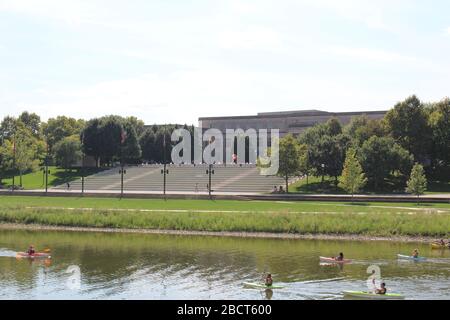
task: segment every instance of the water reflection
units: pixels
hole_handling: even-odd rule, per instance
[[[450,251],[432,250],[426,245],[385,242],[280,240],[154,235],[59,232],[2,231],[0,236],[0,299],[268,299],[341,299],[343,290],[366,290],[367,266],[374,264],[380,266],[383,279],[387,282],[389,290],[405,294],[408,298],[445,299],[450,298]],[[15,251],[21,251],[33,242],[37,248],[52,248],[52,258],[43,260],[15,259]],[[271,273],[275,283],[285,286],[283,290],[244,290],[242,282],[258,282],[264,273]],[[416,247],[429,258],[427,262],[398,261],[396,255],[401,252],[410,252]],[[319,263],[319,256],[332,256],[341,251],[350,259],[354,259],[350,265]],[[68,288],[67,283],[71,274],[66,273],[70,266],[80,267],[79,289]]]

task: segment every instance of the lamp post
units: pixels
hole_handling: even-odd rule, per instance
[[[119,172],[121,175],[121,197],[120,195],[121,199],[123,197],[124,187],[124,174],[126,174],[126,170],[124,168],[123,162],[121,165],[121,170],[120,168]]]
[[[46,142],[46,149],[45,166],[45,192],[46,196],[48,192],[48,175],[49,171],[48,166],[49,154],[48,139]]]
[[[12,182],[12,192],[14,192],[15,186],[15,179],[16,161],[16,145],[15,134],[14,132],[13,139],[13,167],[12,169],[13,173]]]
[[[166,163],[166,130],[164,130],[163,137],[163,170],[161,170],[161,174],[163,174],[163,190],[164,200],[166,200],[166,175],[169,174],[169,170],[167,169],[166,168],[167,164]]]
[[[83,151],[83,154],[81,168],[81,184],[82,182],[81,191],[83,197],[84,195],[84,171],[85,155]]]
[[[209,164],[209,169],[206,170],[206,175],[207,173],[209,177],[208,190],[210,199],[212,197],[211,194],[212,188],[211,184],[212,178],[211,180],[211,175],[215,173],[213,167],[213,165],[211,164]]]
[[[324,177],[324,172],[325,164],[322,163],[321,165],[322,171],[322,182],[321,180],[322,187],[323,189]]]

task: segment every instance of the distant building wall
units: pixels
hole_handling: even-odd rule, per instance
[[[268,129],[268,145],[271,146],[270,129],[279,129],[280,138],[289,134],[297,136],[307,129],[317,124],[326,122],[332,118],[337,118],[343,126],[348,124],[353,117],[365,115],[370,119],[382,119],[387,111],[348,112],[337,113],[333,113],[316,110],[307,110],[305,111],[275,112],[259,113],[254,116],[218,117],[203,117],[199,118],[199,126],[203,132],[210,128],[219,129],[225,135],[227,129],[244,129],[242,130],[254,129],[258,131],[260,129]],[[224,140],[224,159],[226,159],[225,155],[227,151],[227,147]],[[208,142],[203,142],[204,147]],[[249,161],[247,156],[245,162]],[[257,156],[259,156],[259,149],[258,152]]]
[[[72,167],[76,168],[77,167],[96,167],[97,165],[97,164],[94,157],[90,156],[85,156],[84,159],[77,161]]]
[[[379,119],[383,118],[387,111],[350,112],[338,113],[333,113],[315,110],[309,110],[305,111],[279,112],[263,113],[259,113],[255,116],[218,117],[203,117],[199,118],[199,125],[204,130],[211,128],[215,128],[225,132],[226,129],[241,129],[246,130],[251,128],[256,129],[279,129],[281,137],[290,133],[296,135],[300,134],[308,128],[320,123],[323,123],[334,117],[336,118],[344,125],[348,124],[353,117],[364,115],[371,119]]]

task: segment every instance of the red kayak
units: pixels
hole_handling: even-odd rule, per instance
[[[37,253],[30,255],[28,253],[24,252],[17,252],[16,257],[17,258],[32,258],[30,259],[39,258],[51,258],[50,254],[48,253],[40,252],[42,253]]]
[[[337,260],[333,257],[320,257],[320,261],[322,262],[333,263],[343,264],[347,263],[351,263],[353,261],[349,259],[339,260]]]

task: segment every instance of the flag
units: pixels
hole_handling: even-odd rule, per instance
[[[127,137],[125,130],[122,129],[121,134],[121,144],[124,144]]]

